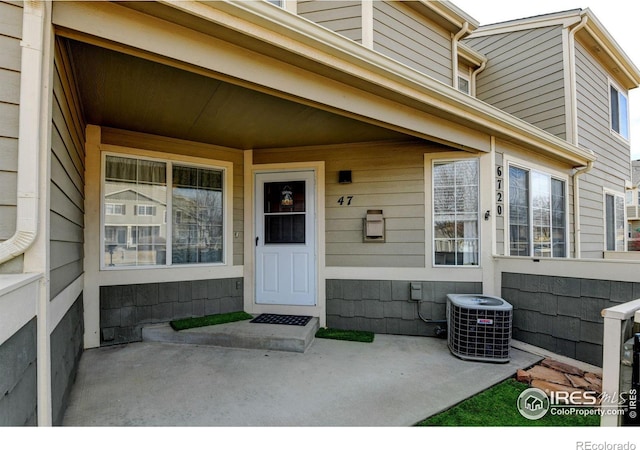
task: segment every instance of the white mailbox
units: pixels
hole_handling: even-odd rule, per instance
[[[364,242],[385,242],[385,221],[382,210],[368,210],[365,218],[363,221],[363,226]]]

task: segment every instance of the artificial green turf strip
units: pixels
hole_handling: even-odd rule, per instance
[[[171,327],[175,330],[178,331],[186,329],[233,322],[251,319],[253,318],[253,316],[243,311],[235,312],[223,314],[218,314],[195,318],[190,318],[175,320],[170,322]]]
[[[521,383],[512,378],[494,386],[456,405],[448,410],[428,418],[420,422],[415,426],[480,426],[484,427],[491,426],[537,426],[558,427],[569,426],[573,427],[594,426],[600,426],[600,416],[596,414],[587,416],[575,415],[553,415],[549,412],[539,420],[531,420],[524,417],[517,410],[517,398],[529,385]]]
[[[342,330],[330,328],[320,328],[316,333],[315,337],[320,338],[340,340],[354,341],[359,342],[364,342],[368,343],[373,342],[374,338],[374,333],[365,331],[347,330]]]

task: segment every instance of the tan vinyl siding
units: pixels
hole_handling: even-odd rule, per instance
[[[625,180],[631,180],[630,152],[629,143],[610,132],[609,99],[609,77],[606,71],[597,61],[580,43],[576,41],[576,64],[578,123],[578,146],[594,151],[597,159],[591,172],[582,176],[580,181],[581,197],[580,201],[582,238],[582,257],[602,258],[604,247],[604,220],[603,187],[624,195]]]
[[[58,41],[56,48],[54,63],[51,143],[51,178],[50,185],[51,195],[50,218],[51,222],[50,231],[51,297],[52,299],[75,280],[83,273],[84,185],[84,126],[75,90],[75,83],[70,78],[71,71],[63,49]]]
[[[376,145],[360,144],[356,146],[258,151],[254,153],[254,164],[314,161],[325,161],[326,180],[325,189],[325,214],[326,266],[379,267],[425,267],[425,206],[424,153],[443,150],[438,146]],[[382,209],[386,222],[386,243],[363,243],[363,219],[369,209]],[[338,174],[339,170],[351,170],[353,183],[349,184],[338,184]],[[349,196],[352,196],[351,205],[347,205]],[[344,198],[344,203],[340,206],[339,198]]]
[[[244,204],[244,157],[242,151],[217,147],[210,145],[158,136],[148,135],[122,130],[102,128],[102,143],[125,147],[203,158],[214,160],[233,162],[233,265],[244,265],[244,246],[243,242],[244,216],[243,208]]]
[[[374,20],[374,49],[402,63],[451,86],[452,84],[451,33],[400,2],[374,1]]]
[[[0,1],[0,184],[2,188],[0,192],[0,241],[8,239],[15,233],[16,219],[17,187],[17,167],[19,112],[21,50],[20,43],[22,35],[22,9],[19,5]],[[14,261],[0,265],[0,273],[16,273],[22,271],[22,258],[18,264]]]
[[[562,30],[561,26],[555,26],[467,39],[463,42],[489,58],[486,68],[477,76],[476,97],[557,136],[566,139],[565,99],[564,84]]]
[[[362,8],[361,1],[314,1],[299,1],[297,4],[297,12],[300,16],[342,35],[359,43],[362,43]]]

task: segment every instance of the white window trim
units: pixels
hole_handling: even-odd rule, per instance
[[[191,270],[195,268],[222,267],[232,266],[233,260],[233,162],[214,160],[202,158],[109,145],[102,144],[102,150],[100,158],[100,208],[99,237],[100,241],[99,260],[100,271],[109,272],[129,272],[135,270],[159,270],[179,273],[185,270]],[[188,264],[171,265],[171,246],[167,246],[166,260],[167,264],[163,265],[148,265],[117,267],[111,267],[105,264],[103,243],[105,239],[105,209],[104,204],[106,156],[116,156],[137,158],[174,164],[185,164],[190,166],[221,170],[223,174],[223,261],[214,263]],[[172,198],[168,193],[168,188],[172,183],[172,172],[167,170],[166,182],[167,186],[167,210],[171,209]],[[172,236],[172,221],[167,221],[167,236]]]
[[[621,88],[620,85],[610,78],[608,78],[607,92],[608,104],[608,109],[609,113],[608,118],[609,121],[608,126],[610,133],[619,139],[628,144],[630,140],[630,136],[631,133],[630,124],[629,97],[628,92]],[[626,137],[612,128],[612,120],[613,112],[611,108],[611,87],[614,87],[618,92],[618,93],[626,98],[627,109],[626,114],[627,124],[627,128],[629,135]]]
[[[425,209],[431,217],[429,231],[430,229],[429,247],[424,250],[429,252],[431,256],[431,267],[435,269],[461,269],[465,270],[481,268],[482,262],[482,237],[481,208],[482,191],[481,168],[481,158],[475,155],[463,156],[457,154],[449,158],[445,153],[441,155],[434,155],[428,160],[429,176],[430,204]],[[435,221],[434,206],[435,202],[434,195],[434,167],[436,163],[461,161],[475,159],[478,165],[478,214],[477,219],[478,263],[473,265],[436,265],[435,260]]]
[[[628,240],[626,231],[627,217],[625,193],[622,191],[618,191],[608,188],[603,187],[603,193],[602,195],[603,203],[602,202],[603,207],[602,211],[603,217],[603,251],[607,252],[620,251],[613,249],[615,250],[607,250],[607,232],[608,230],[607,225],[606,202],[606,196],[611,194],[614,198],[614,215],[615,213],[615,197],[621,197],[624,203],[623,214],[623,222],[625,225],[625,233],[623,233],[623,252],[628,248]],[[614,216],[614,224],[616,220]]]
[[[569,178],[568,174],[562,172],[555,169],[508,155],[503,155],[504,203],[504,215],[505,219],[504,223],[503,232],[504,252],[505,256],[512,256],[510,253],[510,234],[509,230],[511,220],[510,216],[509,179],[509,167],[514,166],[522,169],[536,172],[547,175],[565,183],[565,221],[564,225],[565,229],[565,257],[551,257],[533,256],[533,245],[531,245],[530,254],[526,256],[518,255],[514,255],[514,257],[520,257],[538,259],[556,259],[560,260],[569,258],[569,246],[571,239],[569,225],[569,197],[570,193]],[[533,243],[533,227],[530,220],[530,242]],[[531,211],[531,195],[529,195],[529,211]]]

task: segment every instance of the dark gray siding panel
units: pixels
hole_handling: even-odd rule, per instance
[[[21,51],[20,42],[22,35],[22,8],[17,4],[13,4],[0,1],[0,185],[2,189],[0,196],[0,241],[8,239],[14,234],[16,222],[17,182],[18,127],[20,82]],[[0,273],[18,273],[22,271],[22,259],[0,265]]]
[[[83,316],[83,298],[81,294],[62,319],[50,336],[51,348],[51,379],[53,426],[62,425],[62,421],[68,402],[69,395],[77,373],[78,364],[83,350],[84,321]]]
[[[240,311],[243,309],[243,285],[242,278],[206,280],[128,285],[100,286],[100,314],[101,346],[142,341],[142,325],[171,321],[171,320]]]
[[[374,5],[374,49],[402,63],[449,85],[452,85],[451,40],[450,33],[400,2],[376,1]]]
[[[50,247],[51,253],[51,295],[52,299],[82,274],[83,270],[84,185],[84,130],[73,81],[69,78],[71,73],[65,55],[63,46],[58,42],[56,47],[54,81],[52,138],[51,145],[51,209],[50,213],[51,227]]]
[[[362,42],[362,7],[360,1],[299,1],[297,5],[297,14],[309,20],[325,27],[359,43]]]
[[[478,98],[555,135],[566,139],[565,99],[563,61],[562,29],[558,26],[466,39],[465,43],[486,56],[488,60],[486,69],[478,75],[476,93]]]
[[[332,328],[361,330],[377,333],[422,336],[435,336],[437,327],[443,328],[445,324],[427,323],[419,317],[434,320],[446,320],[446,295],[450,293],[482,293],[482,282],[422,282],[423,302],[410,301],[410,281],[372,280],[326,280],[327,313],[327,325]]]
[[[534,275],[504,272],[502,276],[502,297],[513,305],[513,338],[568,357],[599,366],[602,365],[603,321],[601,310],[636,299],[640,284],[614,281]]]
[[[579,146],[593,151],[597,157],[593,170],[587,174],[582,176],[580,181],[581,199],[582,257],[601,258],[604,247],[604,233],[603,226],[604,220],[603,187],[624,194],[625,180],[631,180],[630,149],[629,143],[610,132],[609,99],[609,78],[606,71],[578,41],[576,47],[576,61]]]
[[[0,346],[0,426],[14,426],[37,425],[37,383],[36,379],[37,361],[36,330],[38,321],[34,318]]]

